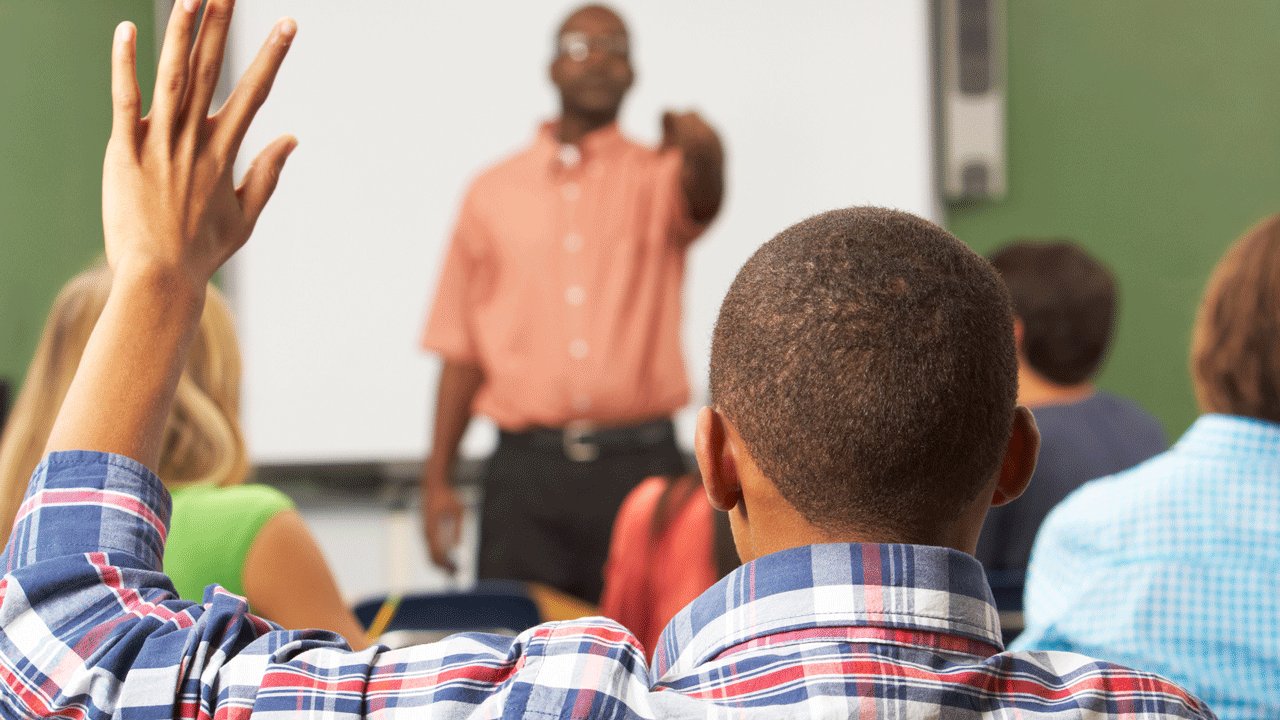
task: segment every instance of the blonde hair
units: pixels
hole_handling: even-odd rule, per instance
[[[1259,222],[1237,240],[1218,263],[1207,286],[1194,329],[1190,364],[1198,403],[1203,411],[1252,417],[1280,423],[1280,215],[1272,215]]]
[[[210,284],[200,323],[178,386],[165,431],[159,476],[169,488],[200,484],[220,486],[239,484],[247,478],[250,466],[239,418],[241,360],[232,317],[223,295]],[[23,497],[31,474],[40,460],[58,410],[66,394],[91,333],[105,305],[111,284],[110,270],[101,263],[75,276],[61,291],[54,302],[24,382],[0,440],[0,521],[7,536]]]

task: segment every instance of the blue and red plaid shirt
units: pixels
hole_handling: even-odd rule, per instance
[[[160,566],[170,499],[157,478],[133,459],[100,453],[55,453],[38,469],[4,558],[6,574],[0,584],[0,714],[7,718],[38,716],[156,720],[164,718],[620,718],[691,717],[798,718],[1212,718],[1202,703],[1166,680],[1071,653],[1002,653],[998,621],[980,565],[968,555],[941,548],[904,545],[820,545],[779,552],[742,566],[691,604],[667,628],[650,669],[632,633],[601,618],[544,624],[513,638],[479,634],[459,635],[431,645],[352,652],[331,633],[284,631],[250,614],[244,599],[211,586],[201,606],[178,600]]]

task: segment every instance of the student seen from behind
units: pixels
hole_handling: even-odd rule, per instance
[[[989,573],[1005,582],[1021,584],[1037,529],[1054,506],[1086,481],[1131,467],[1166,449],[1165,437],[1160,422],[1131,400],[1101,390],[1093,383],[1111,347],[1116,316],[1117,286],[1111,271],[1072,241],[1016,241],[995,252],[989,259],[1008,287],[1015,315],[1014,330],[1018,356],[1018,402],[1032,410],[1041,434],[1041,449],[1033,480],[1021,499],[990,511],[975,553]]]
[[[1028,574],[1026,598],[1027,631],[1016,643],[1026,649],[1069,650],[1151,669],[1190,687],[1225,720],[1280,717],[1280,214],[1251,228],[1227,251],[1210,278],[1194,328],[1190,364],[1195,394],[1202,414],[1170,450],[1133,469],[1086,484],[1050,513],[1037,539]]]

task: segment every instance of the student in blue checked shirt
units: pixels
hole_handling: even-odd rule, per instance
[[[281,20],[223,109],[207,115],[229,22],[230,0],[213,0],[189,52],[198,1],[182,0],[171,18],[150,115],[140,120],[133,26],[121,26],[113,50],[114,125],[103,173],[106,252],[114,274],[110,298],[83,356],[6,551],[0,605],[0,714],[4,717],[431,718],[1212,718],[1187,692],[1157,677],[1067,653],[1003,653],[997,615],[973,551],[987,507],[1018,495],[1032,473],[1038,438],[1029,412],[1015,406],[1015,363],[1008,296],[990,266],[939,227],[906,213],[870,208],[833,211],[795,225],[765,244],[742,269],[724,301],[713,340],[711,382],[716,403],[699,414],[696,448],[709,499],[729,516],[743,565],[680,613],[667,628],[650,669],[634,635],[603,617],[539,625],[516,638],[468,634],[425,646],[352,652],[332,633],[284,631],[250,615],[243,599],[210,587],[201,606],[177,600],[160,566],[169,501],[152,472],[167,411],[212,273],[247,240],[296,141],[286,136],[266,147],[237,187],[230,173],[238,147],[295,34],[293,21]]]
[[[1022,648],[1078,651],[1155,670],[1191,688],[1224,719],[1280,718],[1280,215],[1272,215],[1251,228],[1224,254],[1208,284],[1193,334],[1191,368],[1198,403],[1203,413],[1170,450],[1132,469],[1085,485],[1052,511],[1037,538],[1031,558],[1026,595],[1027,632],[1016,641]]]

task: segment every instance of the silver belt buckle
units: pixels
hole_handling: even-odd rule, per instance
[[[571,421],[563,427],[562,436],[563,452],[569,460],[576,462],[591,462],[599,458],[600,452],[599,446],[586,440],[595,430],[594,424],[586,421]]]

